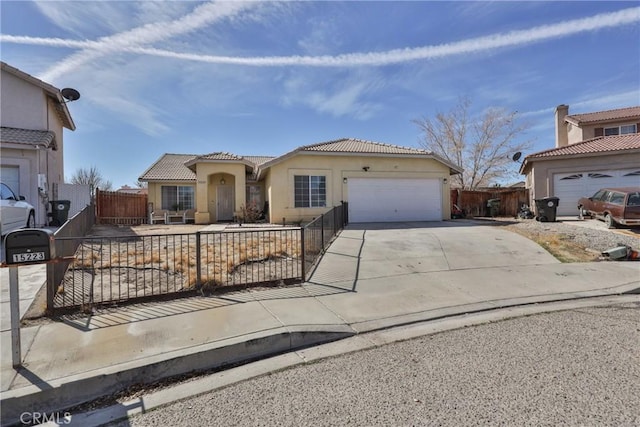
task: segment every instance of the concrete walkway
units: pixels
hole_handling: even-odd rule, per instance
[[[48,411],[65,408],[121,389],[130,384],[152,381],[196,370],[202,370],[254,359],[381,329],[462,314],[544,302],[637,292],[640,288],[640,273],[637,263],[613,262],[562,264],[533,242],[498,226],[482,225],[472,221],[367,225],[350,225],[333,243],[308,282],[298,286],[232,293],[216,297],[202,297],[116,308],[95,316],[70,318],[22,329],[23,368],[16,372],[11,366],[10,332],[2,331],[1,374],[2,425],[15,422],[23,411]]]

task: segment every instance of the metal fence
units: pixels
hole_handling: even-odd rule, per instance
[[[326,213],[312,221],[304,227],[303,240],[303,246],[304,262],[303,261],[305,281],[310,276],[316,263],[320,257],[340,230],[347,224],[348,203],[344,202],[339,206],[335,207]]]
[[[58,256],[76,256],[73,261],[62,264],[52,264],[56,269],[64,267],[61,275],[58,269],[48,291],[48,308],[50,313],[62,308],[87,309],[97,305],[153,298],[209,292],[229,288],[304,281],[319,258],[335,236],[345,225],[347,205],[344,204],[331,210],[304,227],[251,230],[243,230],[139,236],[101,237],[74,237],[70,234],[56,235],[55,243]]]
[[[254,285],[302,280],[301,228],[296,228],[271,230],[220,232],[202,232],[187,234],[85,238],[56,238],[56,245],[69,248],[76,247],[74,261],[70,263],[62,280],[52,293],[52,309],[76,307],[86,308],[98,304],[106,304],[183,293],[208,292],[222,287]]]
[[[93,204],[90,204],[81,211],[69,219],[59,228],[55,231],[54,235],[55,253],[57,258],[72,257],[76,253],[79,243],[73,240],[66,239],[67,237],[74,236],[85,236],[95,223],[95,209]],[[47,307],[50,311],[53,306],[53,297],[56,287],[62,282],[70,262],[71,261],[60,261],[62,262],[47,264]]]

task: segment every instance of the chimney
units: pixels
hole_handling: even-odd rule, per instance
[[[564,120],[568,114],[569,110],[569,106],[564,104],[556,106],[555,115],[555,121],[556,137],[555,146],[556,148],[563,147],[568,145],[568,133],[567,126]]]

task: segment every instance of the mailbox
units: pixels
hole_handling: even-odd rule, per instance
[[[5,244],[6,264],[40,263],[48,261],[55,257],[55,249],[53,231],[45,229],[23,229],[8,233],[5,239]]]

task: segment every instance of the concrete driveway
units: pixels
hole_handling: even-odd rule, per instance
[[[323,304],[358,331],[365,331],[399,323],[397,318],[402,317],[407,321],[438,317],[443,306],[449,310],[464,307],[470,311],[508,305],[513,303],[528,304],[543,295],[557,294],[559,299],[575,297],[575,293],[621,286],[638,286],[637,273],[629,265],[608,263],[584,263],[562,264],[540,246],[526,238],[497,226],[480,221],[465,220],[452,222],[431,223],[350,224],[332,244],[308,282],[309,292],[313,294],[315,285],[329,286],[351,292],[350,294],[322,295]]]

